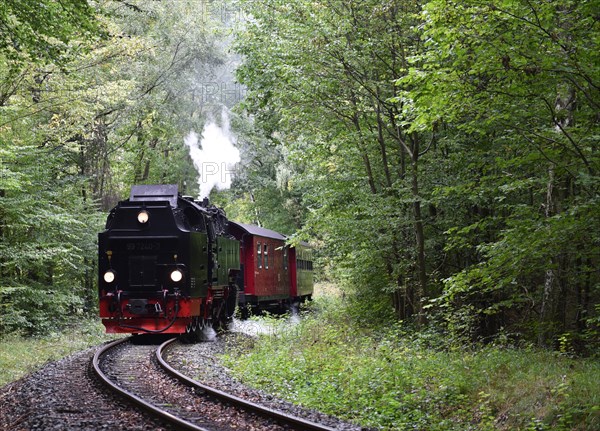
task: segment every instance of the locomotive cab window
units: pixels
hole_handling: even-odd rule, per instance
[[[257,245],[257,259],[256,257],[257,263],[257,269],[261,269],[262,267],[262,247],[261,242],[258,242]]]

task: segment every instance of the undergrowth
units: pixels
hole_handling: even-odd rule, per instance
[[[50,333],[43,336],[34,337],[11,334],[0,337],[0,387],[38,369],[47,362],[57,360],[81,350],[115,337],[104,333],[104,328],[98,319],[88,320],[73,325],[59,333]]]
[[[292,325],[275,325],[279,328],[245,344],[232,345],[222,359],[244,383],[266,390],[290,401],[377,429],[390,430],[584,430],[600,429],[600,362],[596,359],[576,359],[545,350],[499,346],[462,347],[436,331],[415,332],[400,323],[386,327],[367,327],[350,318],[340,300],[322,299],[316,303],[319,312],[308,314],[299,323]]]

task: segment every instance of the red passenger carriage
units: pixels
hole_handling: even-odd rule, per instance
[[[240,241],[240,258],[241,266],[240,277],[237,284],[240,289],[239,296],[239,305],[245,315],[249,308],[274,309],[281,309],[286,308],[295,303],[302,302],[311,297],[313,292],[312,265],[311,250],[305,243],[297,247],[286,246],[286,237],[279,233],[262,227],[234,222],[230,222],[230,233]]]

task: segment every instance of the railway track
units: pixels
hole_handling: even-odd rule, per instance
[[[151,345],[133,345],[128,338],[108,344],[98,349],[92,360],[93,370],[100,380],[113,391],[177,429],[203,431],[226,431],[236,429],[287,430],[291,429],[319,431],[333,431],[333,428],[316,423],[248,401],[191,379],[177,371],[164,360],[165,353],[176,339],[171,339],[158,347]]]

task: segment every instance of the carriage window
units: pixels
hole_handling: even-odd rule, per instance
[[[313,269],[313,262],[310,260],[302,259],[298,259],[297,262],[297,269],[299,270],[303,270],[312,271]]]
[[[283,267],[286,272],[288,269],[288,253],[287,248],[284,248],[283,251]]]
[[[256,259],[257,263],[257,268],[260,269],[262,268],[262,251],[261,242],[258,242],[257,245],[257,255]]]
[[[264,246],[264,263],[265,269],[268,269],[268,246],[266,243]]]

